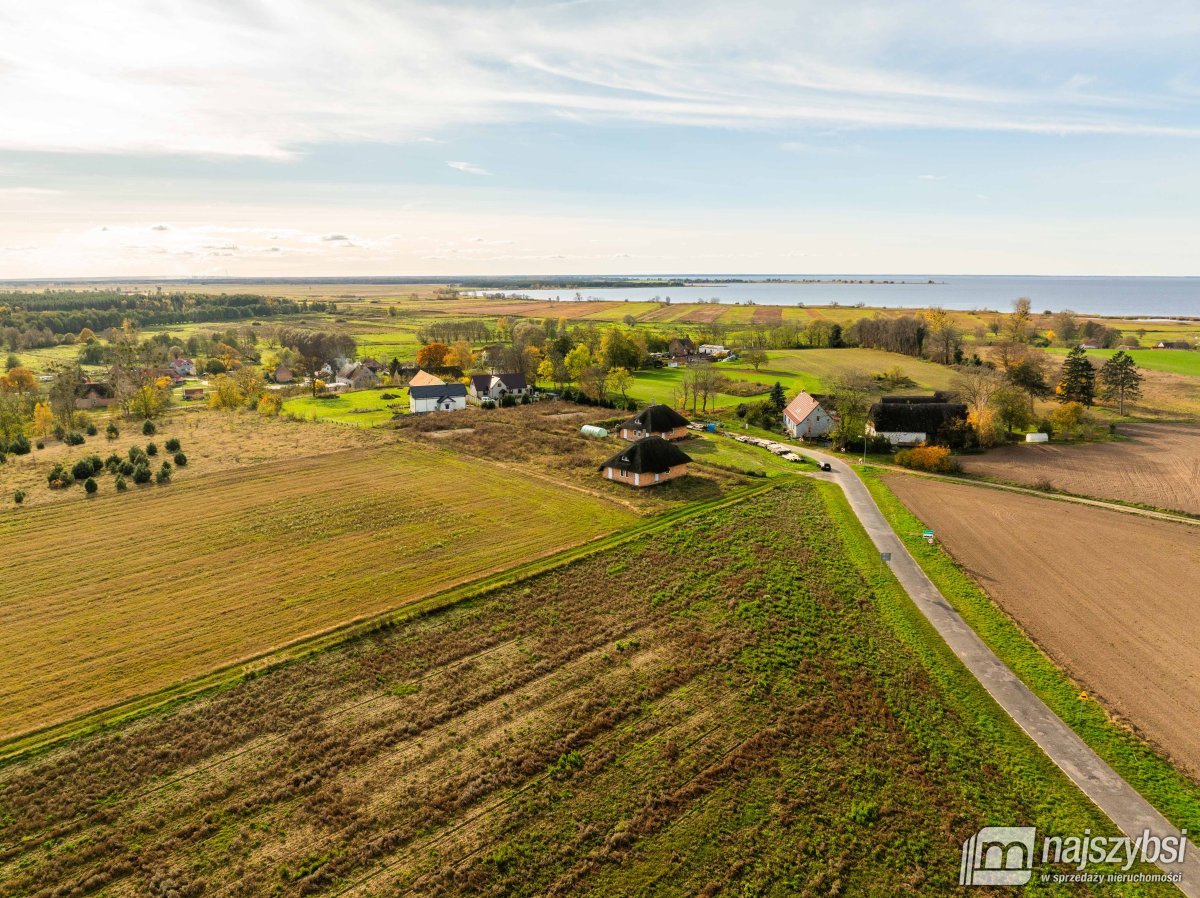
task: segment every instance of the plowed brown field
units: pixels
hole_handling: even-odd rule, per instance
[[[1187,425],[1149,424],[1121,426],[1119,433],[1132,439],[1127,441],[1068,445],[1044,445],[1022,444],[995,449],[982,457],[963,461],[963,468],[968,472],[1031,485],[1048,480],[1054,487],[1078,494],[1137,503],[1200,515],[1200,427]]]
[[[1052,657],[1103,702],[1196,775],[1200,770],[1200,614],[1200,533],[1192,526],[1141,518],[1126,513],[904,475],[886,476],[887,485],[926,524],[934,528],[945,547],[986,591]]]

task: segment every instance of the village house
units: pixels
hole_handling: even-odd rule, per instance
[[[673,338],[669,343],[668,354],[673,357],[681,357],[685,358],[695,353],[695,345],[689,337]]]
[[[111,384],[104,382],[86,382],[78,388],[74,405],[77,410],[86,410],[111,406],[115,401],[115,392]]]
[[[802,391],[784,408],[783,417],[785,429],[792,438],[804,440],[825,437],[833,427],[834,421],[830,413],[825,410],[817,399],[806,392]]]
[[[294,380],[294,375],[290,368],[282,364],[277,367],[273,373],[273,380],[278,384],[291,384]]]
[[[461,383],[415,384],[411,381],[408,389],[410,404],[410,411],[415,414],[437,411],[452,411],[466,408],[467,388]]]
[[[171,361],[168,365],[174,372],[177,377],[191,377],[196,376],[196,368],[193,360],[188,358],[178,358]]]
[[[605,479],[639,488],[646,487],[671,480],[687,474],[690,457],[676,446],[658,436],[649,436],[626,447],[601,465],[599,469]]]
[[[526,395],[529,391],[526,379],[523,374],[479,374],[470,376],[469,395],[478,400],[500,401],[505,395],[520,396]]]
[[[353,389],[365,389],[378,386],[381,382],[377,375],[361,363],[348,363],[337,372],[336,382]]]
[[[387,365],[372,357],[368,357],[361,360],[360,364],[376,375],[382,375],[387,369]]]
[[[625,422],[620,429],[620,437],[630,441],[640,440],[646,437],[655,436],[668,440],[676,440],[688,435],[688,420],[678,412],[666,405],[657,404],[649,406],[637,415]]]
[[[412,377],[409,382],[409,387],[420,386],[442,385],[446,383],[444,380],[423,370],[418,370]]]
[[[865,432],[868,437],[879,436],[886,438],[895,446],[911,446],[934,441],[942,429],[957,422],[965,422],[968,410],[964,404],[948,402],[944,394],[937,393],[931,396],[909,396],[885,397],[870,408]]]

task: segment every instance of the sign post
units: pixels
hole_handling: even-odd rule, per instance
[[[890,563],[892,556],[892,552],[880,552],[880,558],[879,573],[882,573],[883,565],[885,563]]]
[[[934,531],[931,529],[924,529],[922,535],[928,544],[933,545],[935,537]]]

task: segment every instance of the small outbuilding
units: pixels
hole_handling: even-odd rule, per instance
[[[291,384],[294,380],[294,375],[292,371],[288,366],[281,364],[273,371],[273,379],[278,384]]]
[[[834,422],[832,416],[824,409],[816,398],[802,390],[785,408],[783,413],[784,427],[793,439],[812,439],[826,436],[832,428]]]
[[[649,436],[631,444],[603,463],[599,469],[605,479],[639,488],[650,486],[671,480],[687,474],[691,458],[675,445],[658,436]]]
[[[672,407],[655,403],[621,425],[620,436],[624,439],[631,441],[641,440],[646,437],[655,436],[668,440],[675,440],[687,436],[689,421]]]

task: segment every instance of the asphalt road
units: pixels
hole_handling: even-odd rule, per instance
[[[1156,836],[1177,835],[1180,831],[1172,825],[1019,680],[1019,679],[984,643],[949,604],[896,535],[855,470],[835,455],[797,446],[797,452],[831,465],[834,472],[812,475],[838,484],[879,551],[892,553],[889,566],[912,600],[967,668],[1017,724],[1040,746],[1055,764],[1129,837],[1136,839],[1147,829]],[[1183,864],[1159,865],[1163,870],[1183,874],[1179,889],[1190,898],[1200,898],[1200,857],[1195,846],[1189,843]],[[1023,821],[1011,821],[1013,826],[1023,825]]]

